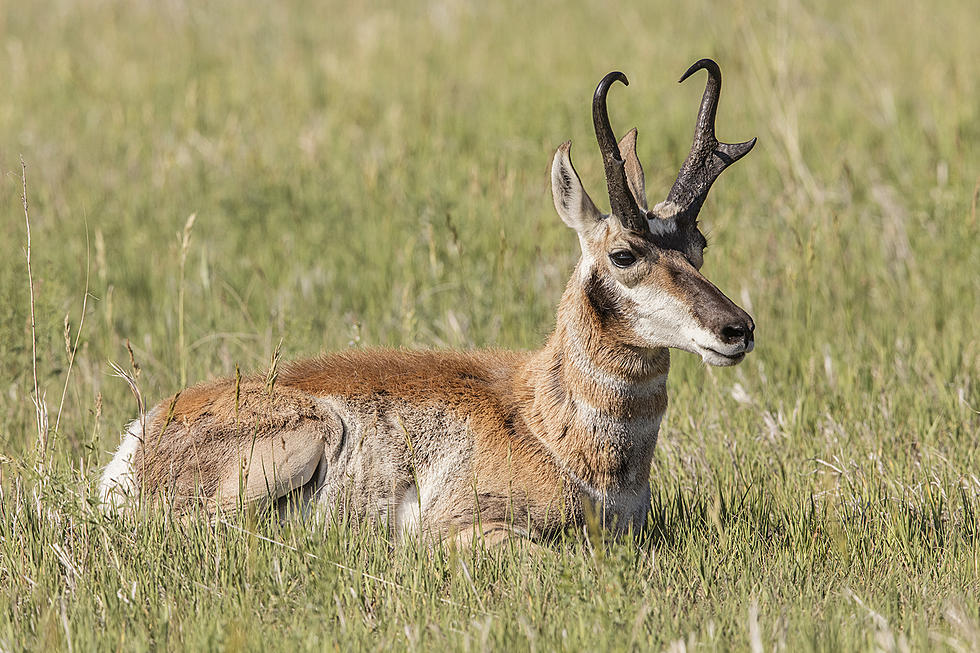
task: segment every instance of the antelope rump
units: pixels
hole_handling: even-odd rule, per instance
[[[131,423],[100,482],[100,494],[107,509],[118,509],[140,498],[184,511],[199,505],[211,513],[239,505],[277,508],[280,512],[381,523],[396,536],[420,535],[462,544],[501,542],[513,537],[542,540],[594,518],[615,531],[641,525],[649,509],[651,460],[667,402],[666,384],[671,348],[693,352],[710,365],[737,365],[753,347],[754,321],[700,273],[706,242],[696,219],[712,183],[726,167],[749,152],[756,142],[720,143],[714,128],[722,76],[716,63],[706,58],[694,64],[680,80],[704,68],[708,75],[691,150],[665,200],[649,209],[634,128],[617,143],[607,115],[606,96],[616,80],[628,85],[624,74],[613,72],[601,79],[593,97],[593,121],[604,164],[611,211],[603,215],[585,191],[571,161],[569,141],[557,148],[552,164],[552,188],[556,212],[577,233],[582,254],[558,306],[555,329],[540,351],[353,351],[329,354],[283,366],[272,385],[259,377],[215,380],[180,391]]]

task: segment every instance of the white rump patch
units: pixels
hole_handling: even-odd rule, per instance
[[[136,419],[129,424],[118,448],[112,460],[105,468],[99,484],[99,493],[101,504],[104,510],[112,511],[120,508],[128,502],[138,496],[139,490],[133,466],[133,458],[141,444],[142,428],[140,420]],[[149,414],[146,419],[150,419]]]

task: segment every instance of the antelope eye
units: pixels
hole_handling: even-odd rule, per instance
[[[609,254],[609,257],[614,266],[621,268],[626,268],[632,265],[636,262],[636,258],[634,254],[628,250],[618,250]]]

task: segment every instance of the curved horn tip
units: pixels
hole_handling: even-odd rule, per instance
[[[603,87],[607,88],[612,85],[613,82],[617,81],[621,82],[628,87],[629,83],[628,79],[624,73],[620,71],[614,71],[605,75],[600,81],[597,88],[597,91]]]
[[[719,65],[713,60],[709,58],[704,58],[691,65],[678,81],[678,83],[682,83],[697,71],[704,69],[708,71],[709,75],[720,79],[721,73]]]

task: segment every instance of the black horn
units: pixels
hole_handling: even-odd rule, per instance
[[[610,201],[611,213],[621,221],[624,227],[634,231],[642,232],[649,230],[646,214],[638,205],[629,188],[625,171],[625,164],[609,121],[606,102],[606,98],[609,88],[614,82],[619,81],[628,86],[627,77],[621,72],[616,71],[608,74],[598,83],[593,100],[593,118],[597,141],[603,158],[607,187]]]
[[[681,169],[667,197],[666,205],[658,210],[660,217],[678,216],[687,220],[695,220],[712,184],[727,167],[748,153],[756,143],[756,138],[740,143],[731,144],[718,141],[715,134],[715,121],[720,95],[722,79],[720,68],[716,62],[710,59],[702,59],[690,67],[680,79],[679,84],[701,69],[707,70],[708,78],[697,120],[694,137],[690,152]]]

